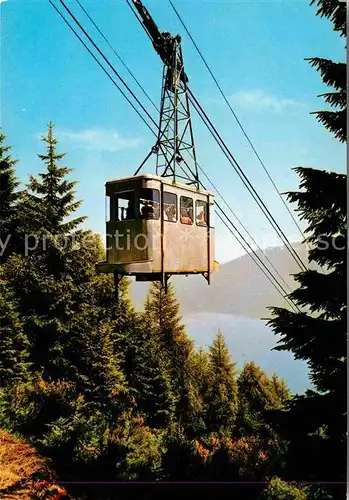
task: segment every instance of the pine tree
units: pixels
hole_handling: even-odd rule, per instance
[[[154,331],[155,341],[159,346],[160,353],[162,352],[165,365],[170,377],[172,386],[172,391],[176,399],[176,415],[181,425],[186,428],[189,428],[196,418],[196,403],[192,396],[194,395],[190,378],[188,361],[193,348],[193,342],[187,338],[184,326],[180,324],[181,318],[179,315],[179,305],[174,294],[173,286],[169,283],[167,294],[160,283],[152,283],[145,307],[145,313],[151,320],[154,326]]]
[[[294,277],[299,286],[289,297],[300,306],[308,306],[310,313],[295,313],[277,308],[272,309],[273,316],[269,323],[275,333],[281,336],[276,350],[287,350],[293,352],[296,358],[306,360],[309,367],[311,380],[316,390],[308,390],[305,396],[298,397],[291,403],[293,418],[302,423],[297,427],[298,445],[303,448],[307,439],[312,443],[307,446],[309,451],[312,447],[315,457],[319,454],[319,446],[331,458],[326,473],[333,475],[333,480],[345,477],[340,465],[345,459],[346,383],[346,204],[345,196],[346,180],[344,175],[308,169],[297,169],[303,181],[301,185],[306,190],[298,193],[290,193],[289,198],[297,202],[303,217],[309,221],[307,242],[311,247],[308,259],[323,267],[323,272],[309,270],[298,274]],[[325,473],[318,462],[319,471],[312,470],[312,477]],[[292,436],[292,445],[296,446],[297,442]],[[308,458],[307,462],[313,464],[317,462]]]
[[[171,422],[174,416],[175,404],[175,398],[172,391],[170,375],[164,358],[159,345],[155,340],[152,320],[145,314],[132,313],[129,318],[128,332],[125,336],[122,330],[116,331],[116,347],[120,351],[122,359],[122,368],[135,398],[138,412],[140,416],[144,417],[146,423],[156,428],[164,428]]]
[[[192,355],[190,359],[191,368],[191,372],[193,377],[196,382],[197,388],[200,396],[204,401],[206,397],[211,384],[211,377],[212,375],[210,367],[210,362],[208,354],[201,346],[197,351],[193,351]]]
[[[156,343],[151,331],[146,327],[139,325],[140,330],[144,332],[144,341],[142,347],[143,355],[143,365],[141,368],[141,377],[139,381],[139,385],[138,408],[142,408],[146,416],[146,422],[153,427],[160,427],[165,428],[173,421],[175,412],[175,398],[172,387],[170,375],[166,368],[166,364],[158,345]]]
[[[232,430],[236,415],[237,407],[237,387],[235,371],[235,363],[231,362],[230,354],[223,335],[220,329],[217,333],[213,342],[209,349],[209,357],[211,376],[211,383],[206,401],[207,407],[207,427],[209,431]]]
[[[273,374],[270,380],[270,386],[274,401],[274,407],[278,407],[283,408],[284,406],[291,397],[291,392],[286,383],[284,379],[280,379],[276,373]]]
[[[347,102],[346,93],[346,64],[341,62],[335,62],[324,58],[314,57],[308,59],[311,65],[320,71],[323,82],[335,90],[321,95],[327,104],[336,109],[331,111],[325,110],[314,112],[319,122],[321,123],[329,130],[342,142],[346,142],[347,133],[346,128]],[[339,0],[312,0],[311,5],[315,3],[318,5],[317,15],[328,17],[334,26],[334,30],[339,32],[341,37],[346,35],[346,3]]]
[[[19,232],[20,220],[18,216],[18,203],[20,195],[17,190],[19,183],[15,175],[15,167],[18,161],[12,159],[9,153],[11,148],[3,143],[6,138],[4,134],[0,133],[0,264],[5,261],[8,256],[14,251],[20,251],[20,241]]]
[[[289,390],[283,380],[279,380],[275,373],[270,380],[267,375],[255,362],[251,361],[246,363],[240,373],[238,379],[238,397],[239,401],[236,428],[236,434],[239,436],[261,436],[269,435],[272,431],[267,423],[268,419],[267,414],[269,410],[282,409],[289,395]]]
[[[6,288],[5,283],[0,279],[0,388],[15,382],[28,379],[30,366],[28,361],[29,353],[29,342],[23,330],[23,326],[18,313],[14,299]]]
[[[47,154],[38,157],[46,163],[46,171],[39,175],[40,180],[31,177],[27,192],[21,201],[21,209],[23,213],[26,230],[39,240],[35,250],[22,257],[18,255],[12,257],[5,263],[4,272],[9,286],[18,300],[18,310],[24,319],[23,327],[31,345],[30,361],[34,370],[44,370],[45,378],[51,376],[56,379],[62,376],[62,354],[64,347],[64,339],[69,333],[69,321],[87,297],[87,284],[92,278],[91,260],[95,264],[98,252],[97,243],[91,250],[84,245],[76,242],[78,233],[77,227],[85,218],[79,217],[72,220],[72,214],[81,204],[74,199],[74,189],[75,183],[66,179],[70,169],[57,165],[64,155],[56,152],[57,141],[53,136],[53,124],[50,122],[47,136],[42,139],[47,145]],[[58,236],[68,237],[62,246],[54,239]],[[85,235],[81,231],[79,236]]]
[[[239,398],[243,399],[248,402],[250,410],[257,412],[262,412],[267,409],[279,406],[279,396],[277,393],[281,388],[280,382],[275,375],[270,381],[267,375],[254,361],[246,362],[238,378]]]
[[[289,474],[307,480],[345,481],[346,441],[346,339],[347,335],[346,316],[346,264],[347,254],[346,175],[306,168],[296,168],[301,180],[299,191],[288,193],[288,199],[297,204],[301,217],[308,222],[305,241],[309,246],[309,261],[322,266],[322,271],[309,270],[296,274],[295,279],[299,286],[290,294],[290,298],[301,307],[307,307],[308,312],[296,313],[273,307],[269,324],[279,337],[277,349],[291,351],[296,358],[307,361],[314,390],[307,390],[305,395],[294,397],[289,405],[290,411],[280,417],[281,427],[289,442]],[[343,105],[345,92],[343,66],[337,66],[329,60],[319,65],[324,82],[333,85],[339,92],[326,100],[332,105],[341,104],[341,114],[322,114],[323,124],[342,141],[345,135],[344,120],[346,109]],[[318,14],[326,16],[334,23],[334,27],[344,35],[346,30],[345,5],[338,1],[318,0]],[[339,498],[344,493],[338,492]],[[326,462],[321,458],[326,456]]]
[[[68,180],[67,176],[71,173],[71,169],[60,165],[59,162],[65,157],[65,153],[56,153],[58,141],[54,137],[53,132],[54,124],[49,122],[47,136],[42,136],[42,140],[46,145],[46,154],[38,154],[39,159],[45,163],[47,169],[39,175],[37,179],[31,175],[23,205],[24,220],[27,227],[35,237],[39,239],[38,251],[42,253],[43,248],[49,273],[54,274],[61,272],[65,260],[61,252],[73,246],[72,234],[87,217],[78,217],[74,219],[68,220],[71,216],[81,205],[81,201],[76,201],[74,189],[76,182]]]
[[[195,425],[192,426],[191,438],[195,438],[205,434],[207,430],[206,427],[207,403],[210,389],[212,384],[212,375],[208,353],[201,347],[197,350],[193,350],[188,360],[188,369],[190,385],[190,391],[193,409],[193,421],[195,416]]]
[[[69,326],[69,336],[65,339],[62,358],[65,366],[64,377],[75,383],[77,392],[85,395],[85,399],[93,401],[106,408],[114,398],[127,401],[126,396],[129,392],[125,375],[121,369],[121,361],[114,344],[114,336],[111,324],[100,321],[98,310],[85,304],[80,312],[73,317]]]

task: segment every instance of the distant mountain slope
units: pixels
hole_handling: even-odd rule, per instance
[[[248,255],[244,255],[221,266],[220,270],[212,275],[212,282],[210,287],[202,276],[172,277],[171,280],[175,287],[177,297],[180,302],[182,315],[200,312],[207,312],[225,314],[236,314],[240,316],[255,318],[260,318],[268,315],[267,306],[282,306],[286,304],[278,292]],[[291,276],[301,270],[286,248],[282,246],[270,248],[265,251],[266,254],[284,280],[289,283],[291,289],[295,288],[295,283]],[[132,294],[137,307],[142,308],[148,285],[144,283],[134,282],[132,288]],[[307,263],[307,247],[297,242],[294,246],[304,263]],[[263,254],[257,252],[261,259],[270,267]],[[283,284],[285,290],[287,285]],[[270,270],[275,274],[275,270]]]

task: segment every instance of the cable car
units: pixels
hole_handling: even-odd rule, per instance
[[[97,264],[97,271],[122,275],[135,276],[137,281],[159,280],[165,283],[170,276],[176,274],[202,274],[208,281],[215,267],[214,254],[213,194],[182,183],[173,183],[169,178],[148,174],[143,174],[122,179],[112,180],[106,183],[107,213],[106,227],[107,231],[107,261]]]
[[[213,195],[204,189],[199,179],[189,103],[190,99],[190,92],[187,86],[188,78],[184,70],[180,36],[160,31],[149,13],[140,0],[132,0],[132,4],[163,63],[163,74],[159,126],[147,112],[147,116],[153,121],[150,128],[157,137],[155,145],[132,177],[114,180],[106,182],[106,196],[108,203],[106,227],[107,231],[107,253],[106,262],[96,264],[97,272],[114,273],[116,295],[119,281],[124,275],[135,276],[138,281],[160,281],[166,288],[169,277],[175,274],[202,274],[210,284],[210,275],[216,268],[214,257]],[[156,154],[156,174],[139,174],[142,168],[153,153]],[[156,125],[157,133],[152,130],[152,125]]]

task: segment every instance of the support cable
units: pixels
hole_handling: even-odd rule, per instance
[[[258,160],[272,184],[274,188],[299,231],[303,239],[306,239],[304,234],[297,221],[281,194],[276,185],[265,164],[258,153],[253,143],[233,109],[230,103],[216,78],[198,46],[192,36],[189,30],[185,24],[181,16],[171,0],[168,0],[177,17],[182,25],[193,44],[203,62],[210,74],[229,109],[235,119],[253,151]]]
[[[283,298],[289,302],[286,291],[262,261],[255,251],[236,227],[216,201],[215,203],[219,210],[224,216],[239,235],[244,242],[244,245],[232,230],[222,218],[220,214],[217,214],[245,251],[254,261],[263,273],[278,291]],[[155,136],[157,135],[146,120],[140,113],[130,100],[97,58],[88,47],[76,31],[57,8],[51,0],[49,0],[50,3],[63,20],[68,26],[74,34],[80,41],[86,49],[95,60],[107,76],[135,110],[142,120]],[[256,261],[257,259],[271,276],[270,278]],[[271,277],[281,289],[276,288],[276,285],[271,281]],[[81,27],[82,31],[86,33],[78,21],[77,22],[78,26]],[[246,250],[246,246],[250,247],[251,253]],[[133,97],[138,101],[131,90],[129,90]],[[106,59],[101,51],[97,48],[99,53]],[[285,293],[285,297],[280,291],[281,290]],[[300,311],[297,305],[293,305]],[[205,188],[201,182],[200,183],[205,190]],[[63,5],[65,3],[60,0]],[[200,167],[203,172],[205,171]]]
[[[263,201],[235,158],[234,157],[212,122],[195,97],[190,89],[188,89],[190,100],[193,106],[221,149],[231,165],[262,211],[279,237],[302,270],[307,270],[307,268],[298,254],[291,244],[272,214]]]
[[[199,115],[210,132],[233,167],[256,202],[287,249],[302,271],[307,270],[306,266],[293,247],[277,222],[249,180],[246,176],[224,141],[199,103],[189,88],[188,89],[189,97],[190,101],[195,108]],[[135,16],[146,32],[151,40],[151,37],[131,4],[129,0],[126,0]]]
[[[96,56],[94,54],[69,22],[59,10],[53,2],[52,0],[48,0],[52,6],[70,29],[79,40],[85,48],[97,63],[103,71],[112,82],[119,91],[136,112],[141,119],[153,134],[157,137],[157,135],[146,120],[139,111],[130,100],[117,83],[114,79],[103,66]]]
[[[84,7],[79,0],[76,1],[82,10],[91,22],[102,37],[114,54],[125,68],[137,85],[141,90],[157,111],[159,111],[157,106],[154,102],[141,84],[132,72],[119,54],[103,33],[98,26]]]
[[[114,73],[126,88],[154,125],[157,127],[157,124],[153,118],[146,109],[134,93],[130,88],[125,81],[116,70],[114,66],[111,64],[109,60],[103,53],[96,44],[71,11],[67,6],[63,0],[58,0],[67,12],[84,34],[90,42],[102,57]]]

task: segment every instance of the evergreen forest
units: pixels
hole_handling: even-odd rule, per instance
[[[293,394],[277,373],[267,374],[251,359],[239,370],[225,342],[229,332],[214,331],[209,349],[197,348],[187,334],[180,315],[180,305],[170,282],[167,294],[157,282],[151,284],[142,312],[136,309],[130,297],[130,281],[123,278],[116,302],[113,275],[96,274],[95,264],[105,259],[104,242],[88,228],[88,220],[75,214],[82,203],[77,197],[73,171],[56,137],[54,122],[48,124],[38,156],[42,170],[21,184],[17,174],[17,161],[5,129],[0,134],[0,429],[31,447],[54,469],[59,486],[53,491],[39,489],[47,480],[39,474],[26,479],[38,486],[23,498],[122,499],[134,496],[141,499],[184,496],[207,498],[228,498],[264,500],[344,500],[346,493],[347,317],[346,292],[347,220],[346,175],[313,167],[296,167],[300,188],[286,195],[307,225],[305,243],[309,246],[308,260],[320,268],[297,273],[297,286],[289,296],[299,309],[295,311],[270,305],[267,322],[275,334],[275,347],[307,362],[312,386],[303,395]],[[319,97],[327,110],[315,111],[315,117],[337,141],[346,142],[346,64],[314,56],[309,61],[329,91]],[[333,24],[334,36],[346,36],[346,3],[335,0],[316,0],[317,14]],[[0,479],[0,498],[15,498],[17,484],[5,487]],[[7,442],[1,437],[1,449]]]

